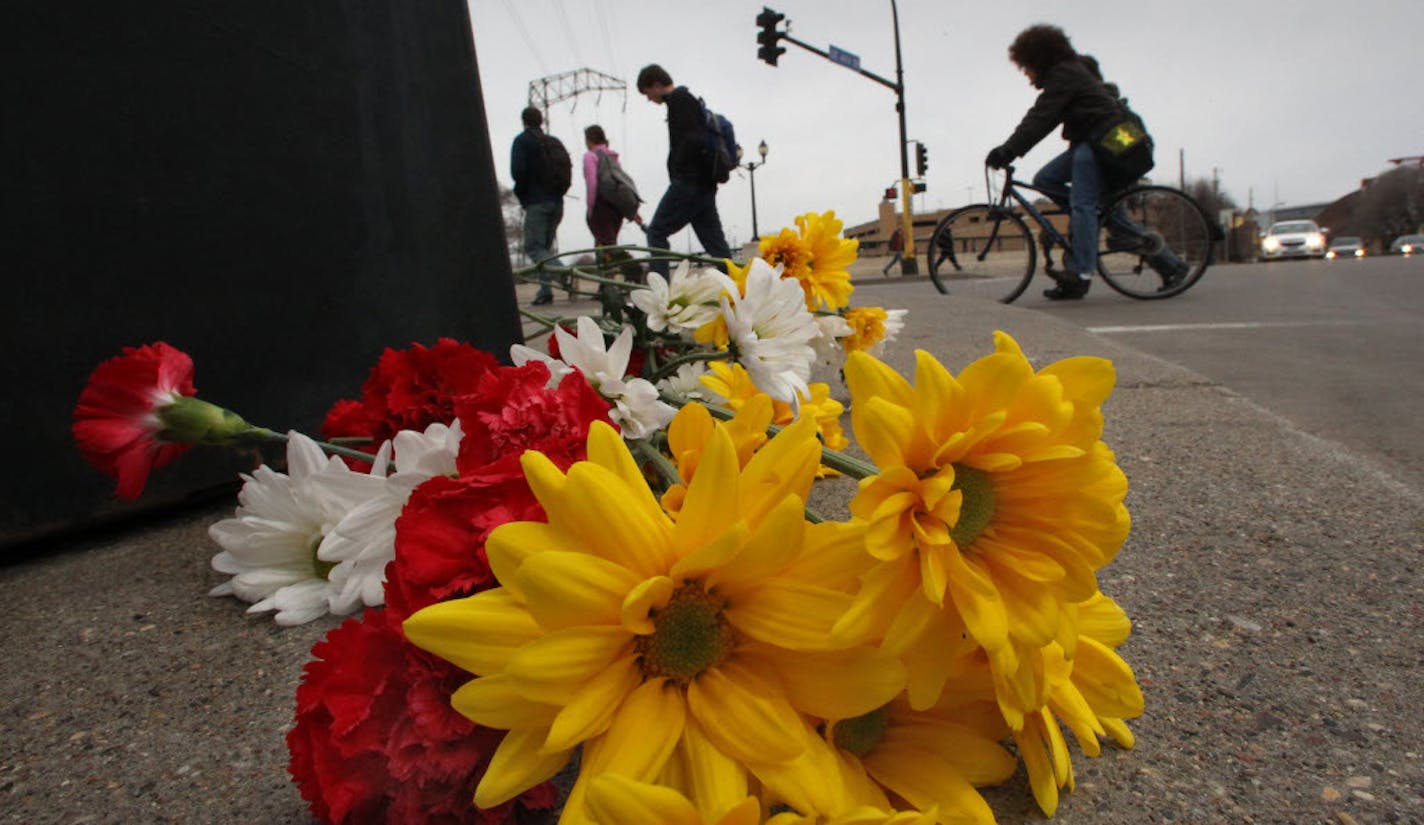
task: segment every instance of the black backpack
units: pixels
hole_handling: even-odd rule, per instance
[[[739,165],[738,148],[732,123],[724,116],[709,109],[703,100],[699,98],[704,124],[703,151],[704,157],[710,168],[712,178],[718,183],[725,183],[729,180],[731,171]]]
[[[537,177],[542,185],[556,195],[561,197],[570,189],[572,178],[572,164],[570,156],[563,144],[556,138],[547,134],[539,133],[539,151],[536,162]]]
[[[1119,98],[1119,115],[1107,123],[1094,134],[1091,144],[1107,190],[1120,189],[1132,184],[1147,174],[1154,166],[1154,142],[1141,117],[1128,106],[1125,98]]]

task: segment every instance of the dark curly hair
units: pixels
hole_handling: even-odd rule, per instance
[[[1037,24],[1020,32],[1009,47],[1008,51],[1011,61],[1041,77],[1053,66],[1063,61],[1076,58],[1077,54],[1063,30],[1055,25]]]

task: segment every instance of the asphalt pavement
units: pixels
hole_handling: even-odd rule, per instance
[[[906,329],[885,359],[907,373],[920,347],[955,369],[990,350],[995,328],[1012,333],[1037,366],[1082,353],[1113,359],[1118,387],[1105,407],[1107,440],[1129,478],[1133,532],[1115,562],[1101,572],[1101,590],[1120,601],[1136,625],[1122,652],[1143,685],[1147,713],[1132,723],[1138,745],[1131,752],[1108,746],[1096,760],[1072,751],[1077,788],[1059,803],[1059,823],[1424,823],[1424,682],[1418,675],[1424,656],[1424,492],[1343,444],[1309,433],[1202,375],[1043,312],[936,296],[932,289],[875,289],[867,276],[860,303],[894,297],[910,312]],[[221,578],[207,566],[216,550],[205,529],[232,509],[227,504],[156,521],[128,531],[77,539],[61,553],[0,569],[0,596],[10,607],[0,626],[0,743],[0,821],[32,823],[122,822],[293,823],[309,821],[303,804],[287,777],[284,735],[290,724],[295,686],[311,645],[338,622],[331,619],[288,630],[243,613],[244,604],[204,595]],[[986,793],[1001,823],[1042,822],[1021,775]],[[854,485],[843,480],[818,486],[814,502],[824,511],[842,511]]]

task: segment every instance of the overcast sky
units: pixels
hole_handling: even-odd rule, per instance
[[[899,0],[908,137],[929,147],[928,192],[916,198],[916,212],[984,198],[982,157],[1010,133],[1037,93],[1006,58],[1007,45],[1024,26],[1044,21],[1064,27],[1079,52],[1097,55],[1108,79],[1119,84],[1157,141],[1157,181],[1176,183],[1181,149],[1188,179],[1219,174],[1221,187],[1243,206],[1252,200],[1257,208],[1331,201],[1388,167],[1390,158],[1423,154],[1424,3],[1419,0],[1275,0],[1144,0],[1026,0],[991,2]],[[791,44],[775,69],[756,59],[756,16],[764,3],[675,0],[469,0],[498,177],[509,186],[509,151],[532,80],[587,67],[626,80],[628,91],[586,95],[550,108],[549,131],[563,140],[576,160],[575,183],[558,240],[565,251],[592,245],[584,221],[580,172],[583,127],[599,122],[648,201],[646,218],[667,184],[665,109],[636,94],[637,70],[653,61],[731,120],[748,160],[763,139],[771,149],[765,167],[756,171],[758,227],[766,234],[803,212],[833,209],[849,225],[875,219],[880,194],[899,177],[898,130],[892,90]],[[822,49],[833,45],[859,56],[863,69],[894,80],[894,37],[889,0],[769,0],[772,8],[785,14],[794,37]],[[734,246],[752,235],[750,191],[745,171],[720,188],[718,202],[724,226]],[[1055,132],[1020,162],[1032,171],[1066,147]],[[636,227],[624,228],[623,243],[643,240]],[[686,249],[685,233],[674,237],[673,248]]]

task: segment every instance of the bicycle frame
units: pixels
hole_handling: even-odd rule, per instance
[[[1005,180],[996,207],[1003,209],[1011,209],[1010,200],[1016,203],[1023,211],[1047,235],[1051,242],[1057,244],[1065,249],[1071,248],[1068,239],[1053,226],[1046,216],[1068,214],[1067,210],[1061,207],[1047,212],[1041,212],[1018,190],[1025,189],[1051,198],[1047,192],[1029,182],[1018,180],[1013,177],[1014,166],[1008,166],[1004,168]],[[986,168],[986,189],[987,187],[988,172]]]

